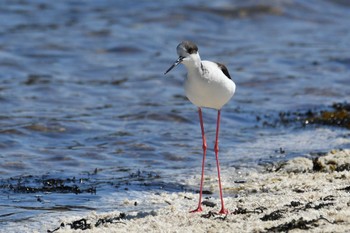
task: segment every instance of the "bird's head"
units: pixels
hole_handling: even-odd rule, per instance
[[[189,66],[192,62],[193,63],[199,59],[198,49],[197,45],[190,41],[182,41],[177,47],[177,53],[179,56],[179,57],[174,63],[164,74],[166,74],[175,67],[179,64],[182,63],[186,65],[188,64]]]

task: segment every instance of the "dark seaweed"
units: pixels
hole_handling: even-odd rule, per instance
[[[87,220],[83,218],[83,219],[78,220],[71,222],[73,223],[69,223],[66,225],[70,225],[71,229],[78,230],[78,229],[83,230],[91,229],[91,224],[86,222],[88,221]]]
[[[85,177],[79,178],[74,177],[62,178],[51,177],[51,175],[35,176],[30,175],[26,176],[13,177],[6,179],[0,179],[0,190],[8,190],[17,193],[67,193],[80,194],[85,193],[96,194],[99,187],[108,185],[118,189],[128,190],[132,188],[135,189],[142,187],[142,190],[152,190],[181,191],[188,190],[192,191],[194,190],[178,183],[173,183],[158,181],[161,177],[157,173],[151,172],[138,171],[127,176],[123,177],[119,177],[106,182],[102,182],[95,177],[97,174],[97,168],[94,172]],[[203,194],[211,194],[211,192],[203,191]]]
[[[76,179],[75,177],[71,178],[64,179],[56,178],[47,178],[44,176],[40,178],[36,178],[32,176],[20,176],[22,177],[17,177],[6,180],[0,180],[0,189],[7,189],[12,191],[16,193],[42,193],[46,192],[55,193],[72,193],[76,194],[87,193],[96,194],[96,187],[90,185],[90,187],[85,187],[88,186],[89,179],[87,178]],[[40,201],[40,197],[36,200]]]
[[[290,230],[297,229],[307,230],[312,228],[314,227],[318,227],[318,221],[323,220],[324,220],[332,224],[334,224],[332,222],[322,216],[318,217],[320,218],[310,220],[306,220],[302,218],[302,217],[296,220],[294,219],[289,222],[276,226],[266,229],[266,232],[289,232]]]
[[[343,164],[336,167],[335,171],[339,172],[344,171],[350,171],[350,163],[345,163],[347,164]]]
[[[111,224],[117,223],[121,223],[125,224],[124,223],[119,221],[126,218],[126,214],[124,213],[120,213],[120,215],[112,218],[108,218],[98,219],[96,223],[95,222],[95,227],[98,227],[99,225],[108,223]]]
[[[66,226],[70,226],[71,229],[78,230],[84,230],[91,229],[92,223],[88,223],[88,221],[84,218],[77,220],[70,223],[65,223],[67,224],[61,223],[59,227],[53,230],[47,230],[48,233],[52,233],[57,231]],[[112,224],[121,223],[126,224],[120,221],[121,220],[126,218],[126,214],[121,212],[119,216],[111,217],[112,218],[108,217],[98,219],[95,224],[92,224],[96,227],[97,227],[103,224]]]
[[[301,126],[306,127],[309,125],[328,126],[335,126],[350,129],[350,104],[346,103],[334,103],[333,105],[326,108],[321,109],[317,109],[299,110],[292,112],[279,112],[277,119],[273,116],[273,114],[261,116],[256,116],[257,122],[261,122],[262,125],[268,127],[277,127],[281,125],[289,125],[297,123],[301,123]],[[281,148],[280,153],[284,152],[283,148]]]
[[[215,203],[208,201],[204,201],[201,203],[205,206],[211,207],[215,207],[217,205]]]
[[[334,103],[329,110],[308,110],[305,112],[296,112],[292,113],[282,112],[279,114],[280,120],[283,124],[286,124],[297,121],[302,123],[305,126],[312,124],[326,126],[336,126],[345,128],[350,129],[350,104],[346,103]]]
[[[322,171],[324,168],[324,167],[320,161],[319,162],[319,157],[315,157],[317,158],[313,159],[313,171],[318,172],[318,171]]]
[[[335,200],[335,196],[331,195],[329,195],[325,197],[320,200],[327,201],[334,201]]]
[[[341,190],[346,192],[350,192],[350,186],[345,187],[337,190]]]
[[[277,211],[273,211],[272,213],[264,215],[262,218],[259,218],[263,221],[272,221],[277,220],[283,217],[283,214],[282,213],[286,212],[283,210],[275,210]]]
[[[210,218],[215,216],[216,214],[212,211],[210,211],[206,214],[202,214],[201,217],[204,218]]]
[[[222,215],[212,211],[210,211],[206,214],[202,214],[201,217],[204,218],[210,218],[215,217],[214,219],[222,220],[222,221],[226,220],[228,215],[227,214],[223,216],[221,216]],[[219,215],[221,215],[217,217],[215,216]]]
[[[47,230],[47,233],[51,233],[55,232],[64,227],[65,227],[65,224],[63,223],[61,223],[60,226],[53,230]]]
[[[259,214],[265,212],[263,211],[267,209],[264,207],[258,207],[253,210],[248,210],[245,208],[239,207],[233,211],[232,214],[243,214],[254,213]]]
[[[291,201],[290,205],[286,205],[292,207],[296,207],[302,205],[302,203],[298,201]]]

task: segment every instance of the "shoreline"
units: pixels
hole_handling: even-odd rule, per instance
[[[87,216],[75,217],[62,216],[58,220],[57,227],[46,229],[52,232],[75,232],[79,231],[90,232],[221,232],[278,232],[285,231],[296,232],[308,230],[308,232],[343,232],[350,231],[350,150],[333,150],[323,156],[312,159],[298,157],[282,163],[277,163],[270,167],[263,167],[258,170],[248,170],[241,173],[242,181],[236,182],[232,178],[238,175],[236,170],[233,174],[225,173],[224,196],[225,206],[231,212],[227,215],[219,215],[214,213],[220,209],[220,202],[218,197],[207,197],[203,200],[207,202],[201,213],[189,213],[190,210],[196,206],[198,199],[198,194],[186,192],[174,193],[155,193],[142,200],[125,200],[123,205],[133,205],[137,201],[140,206],[144,205],[165,206],[148,212],[136,211],[125,214],[117,211],[106,213],[99,213],[91,212]],[[230,197],[225,197],[225,193],[236,193]]]

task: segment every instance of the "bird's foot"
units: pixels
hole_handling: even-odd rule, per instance
[[[194,210],[190,211],[190,213],[193,213],[202,212],[203,210],[201,206],[198,206],[198,208]]]
[[[222,207],[220,211],[219,210],[218,214],[225,214],[225,215],[229,213],[230,212],[226,209]]]

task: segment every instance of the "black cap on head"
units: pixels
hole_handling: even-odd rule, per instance
[[[184,41],[180,43],[177,47],[177,52],[179,56],[184,56],[185,53],[190,54],[194,54],[198,52],[198,48],[196,44],[190,41]]]
[[[179,57],[175,62],[164,74],[166,74],[175,67],[182,62],[182,60],[188,56],[190,54],[195,54],[198,52],[198,48],[196,44],[190,41],[182,41],[177,47],[177,53],[179,56]]]

